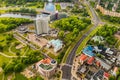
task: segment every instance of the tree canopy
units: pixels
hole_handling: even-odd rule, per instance
[[[10,31],[10,30],[14,29],[18,26],[22,24],[29,23],[33,22],[32,21],[28,19],[18,18],[7,18],[3,17],[5,18],[0,18],[0,32]]]
[[[98,30],[97,35],[102,36],[105,38],[106,42],[110,44],[110,45],[114,45],[116,41],[116,37],[115,39],[114,35],[118,30],[118,28],[114,26],[111,26],[105,25],[103,26],[102,27],[102,28]]]

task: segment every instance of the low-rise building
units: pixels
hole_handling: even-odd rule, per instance
[[[91,80],[102,80],[103,79],[104,71],[103,70],[99,70],[98,72],[94,74],[91,78]]]
[[[83,49],[83,53],[86,55],[90,56],[91,57],[95,56],[96,55],[92,52],[95,50],[93,46],[90,45],[88,46]]]
[[[85,63],[83,62],[87,60],[87,55],[83,54],[81,54],[80,59],[80,63],[82,64]]]
[[[94,40],[92,41],[102,43],[104,42],[104,38],[101,36],[95,36],[90,40]]]
[[[56,40],[52,39],[54,40],[49,41],[47,45],[47,48],[54,47],[54,52],[56,52],[60,50],[61,48],[62,50],[63,45],[62,41],[58,39]]]
[[[40,60],[37,64],[36,62],[36,68],[38,72],[42,75],[46,77],[50,77],[55,73],[57,65],[57,62],[56,61],[52,59],[47,58],[45,59]]]
[[[100,62],[101,66],[106,70],[108,71],[111,67],[111,65],[110,65],[103,60],[97,57],[96,56],[96,60]]]

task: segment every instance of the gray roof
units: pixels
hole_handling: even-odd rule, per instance
[[[103,60],[97,57],[96,56],[96,60],[98,60],[101,64],[101,66],[107,70],[109,70],[111,67],[111,65],[110,65]]]

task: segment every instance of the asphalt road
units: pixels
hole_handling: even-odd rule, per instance
[[[63,74],[62,77],[63,80],[71,80],[71,68],[72,67],[68,66],[69,65],[72,65],[73,64],[73,60],[75,56],[75,53],[77,49],[81,43],[87,36],[89,34],[98,26],[99,22],[101,22],[99,18],[92,7],[90,6],[88,2],[85,3],[89,6],[89,7],[93,17],[92,21],[93,20],[94,21],[94,25],[87,33],[83,35],[81,39],[77,42],[75,46],[69,54],[66,61],[66,64],[69,64],[67,65],[65,65],[63,66],[62,67]]]

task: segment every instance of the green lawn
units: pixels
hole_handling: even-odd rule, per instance
[[[3,76],[3,73],[0,73],[0,80],[2,80]]]
[[[119,75],[118,80],[120,80],[120,76]]]
[[[19,73],[16,73],[15,75],[15,79],[13,80],[27,80],[27,78],[23,75]]]
[[[58,56],[53,55],[55,54],[49,53],[47,55],[52,58],[54,59]]]
[[[5,56],[0,55],[0,65],[1,67],[3,63],[8,63],[11,59],[12,58],[3,57]],[[0,80],[1,80],[1,79],[0,78]]]

